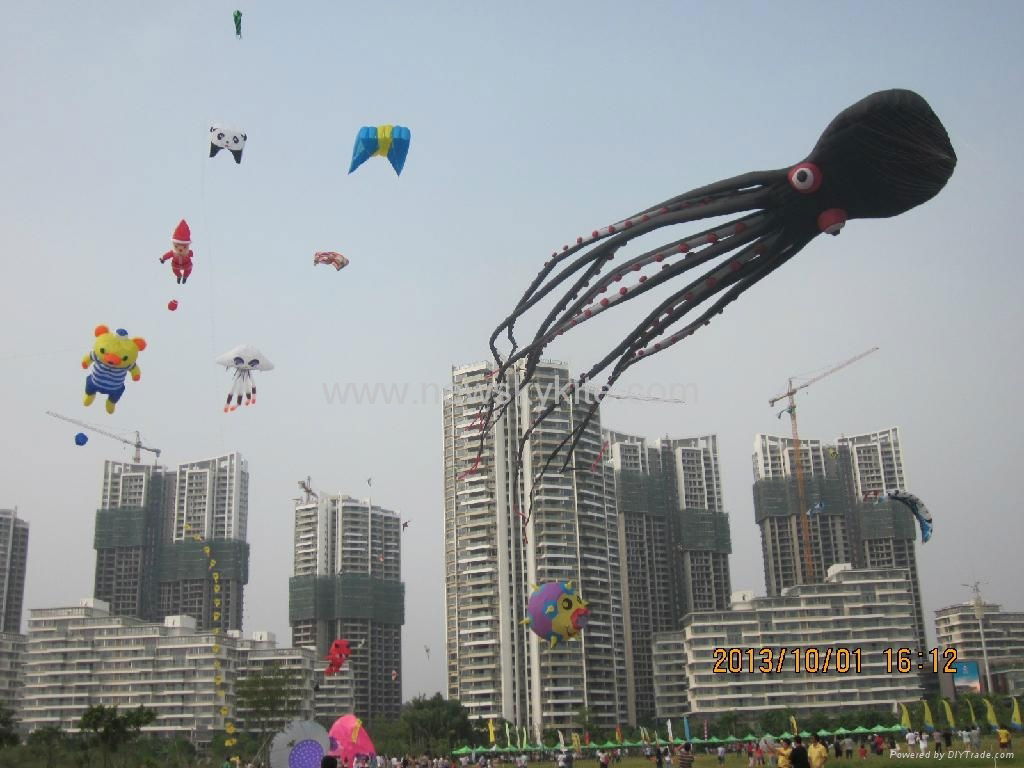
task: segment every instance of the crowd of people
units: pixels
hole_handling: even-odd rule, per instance
[[[810,743],[805,745],[801,737],[781,738],[778,742],[764,739],[737,745],[729,749],[724,745],[705,749],[710,754],[716,754],[718,765],[724,765],[730,752],[746,757],[748,768],[824,768],[832,755],[839,759],[867,759],[869,754],[882,755],[888,750],[902,751],[902,745],[891,735],[876,734],[867,738],[855,740],[849,736],[835,736],[829,744],[816,735],[811,736]],[[341,764],[335,756],[325,756],[320,768],[496,768],[493,756],[481,754],[461,757],[457,762],[446,757],[419,756],[388,757],[381,755],[357,755],[350,765]],[[935,732],[908,730],[903,738],[908,750],[921,752],[950,750],[958,747],[965,750],[980,750],[981,731],[976,724],[972,729],[957,730],[947,729]],[[687,742],[678,747],[646,747],[644,756],[656,763],[656,768],[693,768],[696,753],[692,743]],[[620,763],[624,754],[622,749],[597,749],[595,756],[600,768],[612,768],[612,763]],[[575,760],[572,750],[561,750],[555,753],[556,768],[572,768]],[[995,730],[998,749],[1004,751],[1012,748],[1010,732],[1004,725]],[[529,759],[525,753],[510,759],[515,768],[529,768]],[[237,768],[226,760],[224,768]],[[958,738],[962,745],[953,745]]]

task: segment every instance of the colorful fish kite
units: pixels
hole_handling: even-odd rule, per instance
[[[376,156],[387,157],[397,175],[401,175],[407,156],[411,138],[411,132],[407,127],[401,126],[384,125],[376,127],[366,126],[361,128],[356,139],[349,171],[350,174],[371,157]]]

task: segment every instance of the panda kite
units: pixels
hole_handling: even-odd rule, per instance
[[[210,136],[210,158],[216,156],[221,149],[227,149],[234,157],[236,164],[241,164],[242,154],[247,138],[246,133],[227,128],[220,124],[212,124],[209,130]]]

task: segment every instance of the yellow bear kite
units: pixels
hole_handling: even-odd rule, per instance
[[[117,403],[125,391],[125,378],[130,371],[133,381],[139,381],[142,373],[136,362],[139,353],[147,347],[144,338],[128,338],[127,330],[121,329],[111,332],[106,325],[100,325],[95,328],[94,334],[96,338],[92,351],[82,358],[82,368],[87,369],[92,363],[92,370],[86,378],[85,389],[84,406],[90,406],[98,393],[107,395],[106,409],[108,413],[113,414]]]

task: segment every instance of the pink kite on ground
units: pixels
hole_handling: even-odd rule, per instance
[[[355,755],[376,755],[375,748],[361,721],[352,714],[343,716],[334,722],[329,731],[330,745],[329,755],[340,758],[341,765],[352,766]]]

